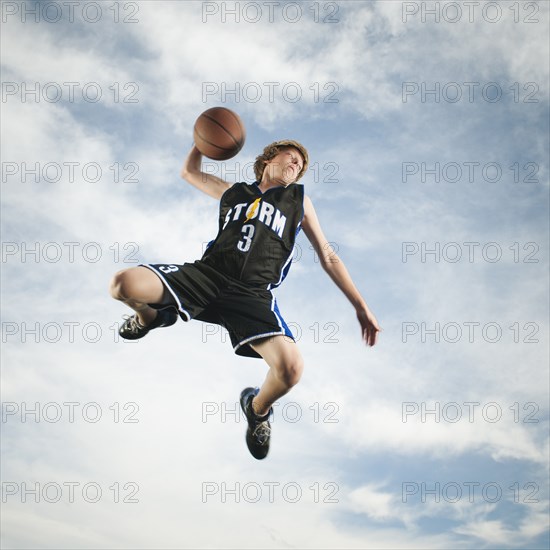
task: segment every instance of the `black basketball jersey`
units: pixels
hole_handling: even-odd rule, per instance
[[[304,212],[303,202],[304,194],[303,185],[293,183],[285,187],[271,188],[262,194],[257,182],[250,184],[240,182],[233,185],[221,196],[220,205],[219,230],[217,237],[209,243],[201,260],[205,263],[225,274],[254,286],[260,286],[269,289],[279,286],[286,276],[290,267],[296,238],[300,230]]]

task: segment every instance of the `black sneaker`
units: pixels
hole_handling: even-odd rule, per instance
[[[241,392],[240,401],[241,407],[248,421],[248,426],[246,436],[246,442],[249,450],[253,457],[259,460],[264,459],[267,455],[269,450],[271,430],[270,424],[268,419],[272,409],[265,416],[261,417],[257,416],[252,408],[252,400],[259,392],[259,388],[254,388],[248,387]]]
[[[137,318],[137,314],[127,317],[126,319],[119,329],[119,333],[122,338],[129,340],[135,340],[144,337],[150,330],[161,327],[167,327],[172,325],[178,320],[178,313],[172,306],[158,311],[157,315],[150,325],[144,327],[140,324]]]

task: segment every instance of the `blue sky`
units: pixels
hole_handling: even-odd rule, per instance
[[[2,545],[6,548],[540,548],[548,547],[548,328],[548,98],[548,3],[376,2],[199,2],[82,2],[71,11],[61,2],[3,2],[2,7]],[[244,442],[245,421],[233,413],[241,388],[261,384],[267,368],[261,361],[234,356],[228,338],[215,327],[195,322],[152,333],[138,344],[117,341],[116,328],[126,310],[107,295],[107,283],[114,272],[144,262],[193,262],[217,232],[217,203],[179,179],[179,170],[192,142],[193,122],[203,110],[220,104],[240,113],[248,135],[240,155],[223,163],[207,162],[208,169],[232,182],[246,178],[255,157],[271,140],[295,138],[308,148],[313,166],[301,181],[314,204],[322,226],[384,330],[375,349],[364,347],[353,308],[320,268],[304,235],[299,236],[299,254],[277,296],[280,310],[294,330],[305,361],[304,378],[276,407],[271,455],[262,463],[250,458]]]

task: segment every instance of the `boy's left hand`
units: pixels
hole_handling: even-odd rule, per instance
[[[356,311],[359,322],[361,326],[362,338],[366,344],[372,347],[377,343],[378,333],[382,330],[379,326],[376,318],[369,309],[365,307]]]

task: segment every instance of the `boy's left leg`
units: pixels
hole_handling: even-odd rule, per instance
[[[284,335],[277,335],[256,341],[250,345],[269,364],[269,370],[261,389],[245,388],[241,394],[241,406],[246,416],[248,423],[246,438],[248,448],[255,459],[262,459],[267,456],[270,444],[271,428],[269,421],[269,416],[273,403],[288,392],[300,379],[303,369],[303,361],[297,346],[294,341]]]
[[[290,391],[292,387],[298,383],[303,372],[304,364],[301,354],[296,343],[289,337],[282,335],[277,335],[253,342],[249,345],[268,363],[269,370],[263,384],[254,399],[252,404],[254,412],[259,416],[265,416],[269,411],[272,405],[281,397]]]

